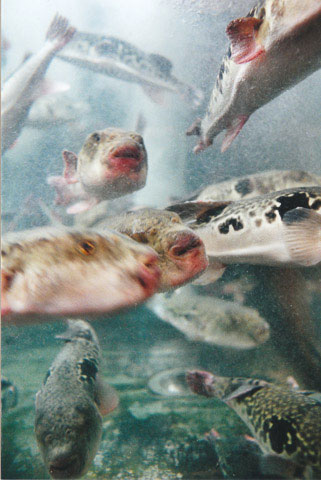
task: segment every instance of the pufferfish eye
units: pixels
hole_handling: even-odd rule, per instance
[[[80,253],[81,253],[84,255],[89,255],[93,254],[96,248],[96,246],[94,242],[92,241],[87,241],[87,240],[79,243],[77,247]]]
[[[101,138],[99,134],[97,132],[92,134],[92,139],[97,142],[99,142]]]

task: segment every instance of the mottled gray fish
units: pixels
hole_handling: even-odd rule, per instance
[[[73,123],[79,123],[81,118],[88,114],[90,110],[89,104],[81,100],[76,100],[66,95],[60,94],[51,94],[38,98],[32,106],[25,124],[26,127],[29,127],[42,130]]]
[[[92,327],[86,322],[82,320],[67,320],[69,327],[66,332],[58,337],[65,341],[65,345],[55,359],[46,376],[43,385],[36,396],[36,407],[35,430],[37,442],[46,467],[52,478],[79,478],[87,472],[98,450],[102,432],[102,420],[101,415],[105,415],[115,409],[118,404],[118,396],[114,389],[105,383],[99,376],[100,349],[97,337]]]
[[[169,207],[169,211],[176,211],[181,217],[200,237],[203,241],[212,267],[204,274],[214,278],[223,273],[223,264],[238,263],[244,263],[274,265],[295,265],[310,266],[318,264],[321,259],[321,187],[304,187],[278,191],[251,199],[234,202],[187,202]]]
[[[70,44],[60,52],[59,57],[63,60],[84,68],[115,78],[126,81],[140,84],[145,92],[151,99],[157,103],[161,103],[162,99],[163,93],[167,91],[179,94],[186,102],[190,103],[193,108],[199,106],[204,96],[201,91],[184,83],[172,75],[173,64],[166,58],[158,54],[150,54],[123,40],[110,36],[106,36],[88,33],[77,32]]]
[[[271,170],[256,173],[240,177],[232,178],[222,182],[214,183],[202,189],[199,193],[188,200],[205,201],[234,201],[251,198],[276,191],[290,188],[310,186],[321,186],[321,176],[311,173],[303,171],[287,170]]]
[[[247,425],[264,453],[280,456],[281,458],[303,467],[321,470],[321,403],[312,397],[310,392],[303,392],[291,390],[285,387],[277,386],[262,380],[243,378],[220,377],[204,371],[195,370],[187,373],[187,381],[192,391],[200,395],[219,398],[234,410]]]
[[[160,273],[157,264],[157,254],[147,246],[141,245],[115,232],[108,231],[100,232],[88,229],[68,229],[40,228],[33,230],[8,234],[2,241],[2,261],[1,310],[4,320],[10,321],[18,315],[22,315],[21,322],[26,322],[36,314],[57,315],[88,313],[96,314],[113,311],[123,307],[129,307],[143,301],[155,292],[158,286]]]
[[[318,69],[321,64],[321,7],[320,0],[262,0],[245,16],[232,21],[227,27],[227,34],[231,42],[227,55],[223,59],[205,116],[202,120],[197,120],[186,133],[200,135],[199,145],[193,150],[197,153],[212,144],[214,138],[224,130],[228,130],[222,145],[222,151],[226,150],[240,131],[251,114],[287,89],[293,86]]]
[[[48,183],[56,189],[57,195],[56,204],[67,205],[76,199],[83,199],[79,202],[67,208],[67,213],[77,213],[87,210],[101,201],[116,198],[131,193],[144,187],[147,175],[147,154],[142,136],[136,133],[115,128],[106,128],[106,129],[94,132],[87,137],[83,146],[78,155],[65,149],[62,154],[65,165],[63,176],[52,176],[48,178]]]
[[[44,87],[44,76],[51,61],[57,53],[60,50],[70,41],[75,31],[74,27],[69,27],[67,20],[63,17],[56,15],[49,27],[44,45],[37,54],[33,55],[24,62],[21,66],[5,83],[2,92],[1,120],[2,126],[2,152],[9,148],[13,144],[20,134],[26,120],[29,111],[34,101],[46,91],[59,91],[60,87],[49,88]]]
[[[194,291],[192,287],[188,286],[179,289],[171,294],[158,295],[152,299],[151,304],[153,311],[161,318],[185,334],[190,340],[204,342],[217,345],[242,349],[246,349],[255,347],[268,340],[270,335],[269,326],[260,315],[256,309],[244,306],[237,303],[218,299],[212,296],[199,295]]]
[[[115,230],[127,236],[140,243],[148,245],[154,249],[158,255],[159,260],[158,262],[161,272],[159,291],[165,291],[179,286],[195,278],[203,272],[207,266],[208,262],[203,243],[198,236],[190,229],[185,226],[177,214],[166,211],[149,208],[145,208],[139,210],[130,212],[112,217],[108,217],[98,224],[98,228],[102,229],[106,228]]]
[[[9,380],[5,377],[1,377],[1,411],[4,412],[16,406],[18,401],[18,390],[16,386]]]

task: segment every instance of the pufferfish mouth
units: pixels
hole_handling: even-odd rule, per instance
[[[79,478],[79,469],[78,458],[75,456],[69,456],[71,457],[59,458],[51,462],[49,466],[49,472],[52,477],[57,479],[72,478]]]
[[[131,145],[124,145],[117,147],[109,154],[108,159],[108,166],[119,171],[123,171],[125,173],[131,171],[138,172],[142,167],[143,154],[139,146]]]

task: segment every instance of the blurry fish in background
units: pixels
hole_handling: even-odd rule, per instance
[[[59,57],[63,60],[78,66],[115,78],[125,81],[139,84],[152,101],[156,103],[163,103],[163,97],[165,92],[170,92],[178,94],[188,103],[193,107],[198,107],[201,103],[203,99],[203,93],[199,90],[186,84],[172,75],[173,64],[167,58],[157,54],[149,54],[129,43],[114,37],[81,32],[77,32],[69,45],[60,52]]]
[[[312,266],[318,264],[321,260],[321,187],[303,187],[294,189],[287,189],[246,200],[234,202],[188,202],[170,206],[168,210],[177,212],[185,223],[197,233],[203,241],[210,261],[210,266],[201,279],[204,283],[216,280],[224,271],[224,265],[234,263],[245,263],[276,266]]]
[[[188,369],[187,367],[183,368],[174,368],[166,370],[163,370],[154,374],[149,378],[147,386],[148,386],[149,390],[155,394],[160,395],[167,397],[173,397],[190,396],[191,392],[186,382],[186,373]]]
[[[8,410],[13,408],[17,405],[18,401],[18,390],[16,386],[9,380],[5,377],[1,377],[1,409],[2,413],[7,411]]]
[[[214,448],[217,454],[220,468],[223,474],[224,478],[258,479],[263,478],[261,474],[260,460],[263,454],[256,441],[247,435],[239,436],[221,436],[216,430],[213,429],[205,436],[207,440]]]
[[[303,171],[291,170],[270,170],[256,173],[240,177],[232,178],[222,182],[214,183],[203,188],[196,194],[185,199],[187,200],[205,201],[234,201],[251,198],[276,191],[291,188],[309,186],[321,186],[321,176],[316,174]]]
[[[83,200],[67,208],[67,213],[73,214],[81,212],[91,208],[99,202],[103,200],[116,198],[131,193],[144,187],[147,175],[147,154],[142,137],[137,133],[114,128],[108,128],[104,130],[96,131],[87,137],[83,146],[78,155],[67,150],[63,150],[63,158],[65,165],[63,176],[50,176],[47,182],[57,190],[56,204],[67,205],[78,198]]]
[[[236,12],[241,12],[240,13],[246,9],[252,8],[255,4],[255,0],[210,0],[162,0],[162,3],[166,3],[170,6],[182,11],[185,15],[187,11],[195,13],[199,15],[217,15],[226,12],[228,12],[232,14],[236,14]]]
[[[26,323],[37,320],[36,314],[46,314],[45,319],[40,317],[40,321],[50,321],[49,315],[74,315],[82,313],[95,314],[110,312],[135,305],[145,300],[158,289],[160,272],[157,263],[157,255],[153,250],[116,233],[105,230],[101,233],[87,229],[40,228],[33,230],[9,234],[2,239],[2,260],[1,309],[3,322],[18,323]]]
[[[24,126],[39,129],[50,129],[54,127],[73,123],[74,122],[79,122],[82,117],[90,113],[90,107],[89,103],[82,100],[76,100],[65,94],[51,94],[39,98],[35,101],[31,108],[27,119]]]
[[[50,85],[44,80],[44,76],[53,58],[71,39],[75,32],[74,28],[69,26],[67,19],[58,15],[56,15],[51,23],[47,32],[45,44],[39,52],[33,55],[25,61],[17,71],[5,82],[2,92],[1,120],[2,126],[2,152],[11,147],[19,136],[24,125],[30,109],[34,101],[39,97],[45,93],[51,93],[66,90],[66,84],[60,83]]]
[[[161,272],[159,291],[165,291],[179,286],[190,281],[200,275],[207,268],[208,262],[203,243],[195,233],[184,225],[178,215],[165,211],[149,208],[144,208],[139,210],[129,212],[111,217],[108,217],[96,226],[100,229],[112,229],[129,237],[137,242],[152,247],[158,255],[158,262]]]
[[[100,349],[98,339],[94,330],[88,323],[82,320],[67,320],[68,328],[65,333],[56,337],[65,341],[65,345],[58,355],[49,369],[41,389],[36,396],[36,407],[35,430],[37,442],[47,469],[52,478],[79,478],[87,472],[98,450],[102,432],[102,416],[114,410],[118,404],[117,392],[99,377]]]
[[[8,40],[5,36],[1,36],[1,66],[3,67],[6,65],[7,61],[7,53],[11,46],[10,42]]]
[[[269,324],[262,318],[257,310],[234,302],[225,301],[212,296],[198,295],[190,285],[177,290],[171,294],[158,295],[149,302],[149,306],[161,319],[170,324],[186,335],[190,340],[239,349],[247,349],[256,347],[268,340],[270,335]]]
[[[226,130],[226,135],[221,147],[222,153],[227,149],[239,133],[251,114],[287,89],[293,86],[321,67],[321,8],[319,0],[267,0],[259,2],[246,16],[232,21],[227,27],[226,32],[232,44],[222,62],[206,113],[203,120],[197,119],[186,134],[200,136],[199,144],[195,147],[194,152],[202,151],[213,143],[214,138],[221,132]]]
[[[265,462],[261,462],[267,467],[269,463],[276,468],[286,470],[292,465],[292,475],[287,478],[297,478],[293,471],[300,467],[308,472],[313,468],[320,474],[321,468],[321,403],[312,397],[313,392],[294,391],[283,386],[278,386],[259,379],[221,377],[205,371],[195,370],[187,372],[187,382],[194,393],[208,397],[215,397],[223,401],[236,412],[246,424],[262,450],[266,455]],[[275,456],[279,457],[275,461]]]

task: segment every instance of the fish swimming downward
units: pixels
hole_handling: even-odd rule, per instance
[[[244,263],[270,265],[297,266],[312,266],[318,264],[321,260],[321,187],[304,187],[282,190],[250,199],[233,202],[188,202],[168,207],[168,210],[177,212],[185,223],[202,239],[211,265],[204,275],[204,281],[215,281],[224,271],[224,265],[234,263]]]
[[[2,92],[1,120],[2,126],[2,153],[12,146],[20,134],[24,125],[30,109],[34,101],[44,93],[64,90],[66,87],[61,84],[51,86],[44,83],[44,76],[51,61],[57,53],[60,50],[70,41],[75,32],[75,28],[69,26],[67,20],[63,17],[56,15],[50,25],[47,34],[45,44],[39,52],[26,60],[21,66],[5,83]]]
[[[211,145],[215,137],[222,131],[227,131],[222,147],[222,151],[226,150],[240,131],[251,114],[287,89],[293,86],[321,67],[321,6],[319,0],[260,0],[247,16],[231,21],[226,31],[231,43],[229,50],[222,62],[205,116],[202,120],[198,119],[187,132],[188,135],[199,134],[200,140],[194,151],[199,152]]]
[[[34,318],[35,314],[40,314],[53,315],[76,315],[82,313],[94,314],[107,313],[118,309],[135,305],[143,301],[155,292],[158,287],[160,273],[157,264],[157,255],[153,250],[114,232],[109,231],[99,232],[88,229],[79,230],[71,229],[40,228],[33,230],[8,234],[2,241],[2,259],[1,310],[4,321],[24,322]]]
[[[79,478],[87,472],[98,450],[102,432],[102,415],[106,415],[118,406],[118,397],[116,391],[102,380],[99,376],[100,349],[98,339],[94,330],[88,323],[82,320],[67,320],[68,328],[65,333],[56,337],[65,340],[65,345],[57,356],[49,369],[42,386],[36,397],[36,408],[35,427],[36,439],[46,467],[52,478]]]
[[[234,201],[252,198],[272,192],[290,188],[310,186],[321,186],[321,176],[311,173],[303,171],[287,170],[270,170],[256,173],[249,175],[229,179],[225,181],[211,184],[202,189],[193,196],[189,197],[188,200],[203,201]]]
[[[184,225],[177,214],[161,210],[150,208],[144,208],[139,210],[129,212],[112,217],[108,217],[97,225],[98,228],[104,230],[105,228],[115,230],[142,244],[152,247],[158,255],[158,264],[161,271],[161,277],[158,291],[165,291],[179,286],[190,281],[200,275],[208,265],[208,261],[203,244],[198,235]]]
[[[87,137],[83,146],[78,155],[65,149],[62,154],[65,165],[63,176],[52,176],[47,179],[48,183],[55,188],[57,193],[56,204],[67,205],[77,199],[83,199],[67,208],[67,213],[74,214],[87,210],[103,200],[112,199],[131,193],[144,187],[147,175],[147,154],[142,137],[137,133],[114,128],[107,128],[103,130],[94,132]]]
[[[237,413],[249,428],[264,453],[270,457],[270,461],[275,463],[275,467],[287,469],[293,464],[300,466],[310,472],[312,468],[321,473],[321,402],[312,397],[314,392],[294,391],[282,386],[277,386],[262,380],[246,378],[237,378],[221,377],[205,371],[194,370],[187,373],[187,382],[194,393],[208,397],[215,397],[223,401]],[[280,464],[275,457],[279,456]],[[291,478],[297,478],[294,474]]]
[[[162,319],[181,331],[191,340],[240,349],[246,349],[255,347],[267,341],[270,335],[269,326],[260,315],[256,309],[244,306],[237,303],[223,300],[210,296],[197,294],[189,284],[169,294],[157,295],[149,303],[153,311]]]
[[[142,87],[144,92],[156,103],[162,103],[164,91],[170,92],[178,94],[193,107],[199,106],[203,99],[203,93],[199,90],[186,84],[172,75],[173,64],[166,58],[158,54],[149,54],[129,43],[114,37],[81,32],[77,32],[69,46],[67,46],[59,53],[59,58],[72,64],[118,79],[129,82],[138,83]]]

